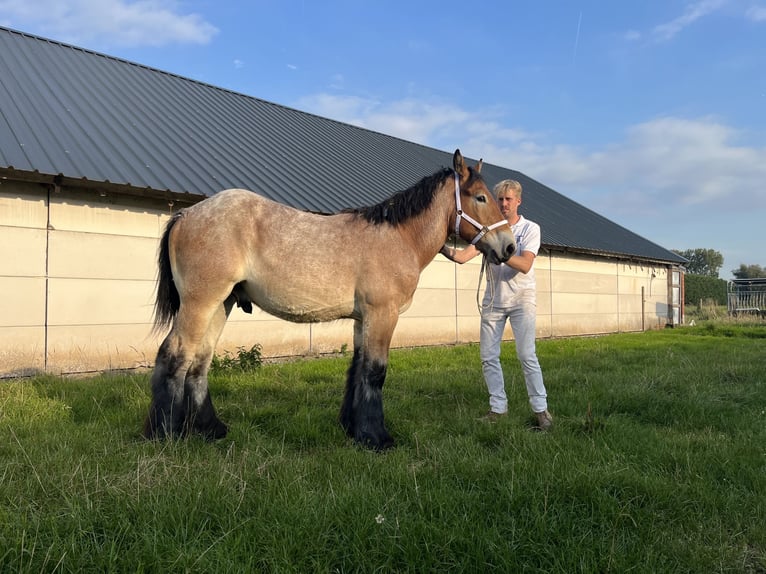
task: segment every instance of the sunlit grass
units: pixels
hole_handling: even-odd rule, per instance
[[[231,434],[215,444],[196,439],[149,443],[138,436],[149,398],[148,375],[123,375],[74,380],[46,377],[0,383],[0,572],[37,572],[763,572],[766,568],[766,397],[766,327],[725,325],[593,338],[539,341],[538,348],[556,421],[553,433],[531,432],[524,388],[511,343],[502,349],[512,410],[508,418],[492,425],[479,421],[487,402],[475,345],[393,351],[384,396],[387,423],[398,448],[380,455],[354,446],[336,423],[349,357],[263,365],[253,373],[218,373],[210,379],[213,398]]]

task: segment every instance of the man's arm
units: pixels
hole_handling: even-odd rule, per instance
[[[459,250],[454,247],[451,247],[445,244],[440,250],[440,253],[452,261],[462,264],[472,259],[481,253],[474,245],[468,245],[463,249]]]
[[[443,255],[452,261],[462,264],[472,259],[482,253],[473,245],[469,245],[464,248],[459,250],[446,244],[439,250]],[[512,268],[525,274],[529,272],[533,265],[536,255],[530,251],[523,251],[518,255],[512,255],[505,263]]]
[[[505,263],[512,268],[522,273],[527,274],[532,267],[536,256],[532,251],[523,251],[518,255],[512,255]]]

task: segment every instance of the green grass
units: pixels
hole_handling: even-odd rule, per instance
[[[211,379],[212,396],[231,434],[215,444],[196,439],[162,442],[141,441],[139,431],[149,400],[148,375],[124,375],[75,380],[48,377],[0,383],[0,572],[443,572],[766,572],[766,326],[707,325],[700,327],[592,338],[539,341],[538,348],[557,428],[549,434],[533,433],[522,380],[511,343],[503,347],[511,416],[493,425],[476,420],[487,408],[476,345],[392,351],[384,401],[388,426],[398,447],[381,455],[354,447],[336,423],[349,357],[266,364],[252,374],[220,372]]]

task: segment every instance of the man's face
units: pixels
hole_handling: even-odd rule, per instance
[[[500,193],[497,198],[497,202],[501,212],[506,219],[511,220],[516,219],[518,206],[520,205],[521,201],[512,191],[506,191]]]

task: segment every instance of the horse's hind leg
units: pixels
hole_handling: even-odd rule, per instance
[[[147,438],[162,438],[181,434],[185,416],[184,393],[184,378],[190,362],[182,351],[182,340],[174,327],[164,340],[158,351],[151,380],[152,399],[147,417],[145,421],[143,434]]]
[[[382,391],[386,375],[390,342],[398,316],[396,312],[379,311],[371,317],[366,315],[363,320],[355,322],[354,335],[354,355],[348,371],[346,390],[341,409],[340,422],[345,431],[359,444],[375,450],[384,450],[393,446],[394,441],[385,427],[382,398]]]
[[[214,314],[204,338],[186,375],[184,390],[185,400],[185,431],[196,432],[210,439],[217,439],[225,437],[228,431],[227,427],[217,416],[210,396],[207,376],[216,345],[235,300],[232,294]]]
[[[182,303],[171,330],[160,346],[151,380],[152,400],[144,428],[144,437],[149,438],[160,438],[183,434],[186,425],[188,404],[185,399],[186,377],[204,340],[213,316],[220,305],[203,307],[193,303],[188,306]],[[196,309],[195,313],[189,309]]]

